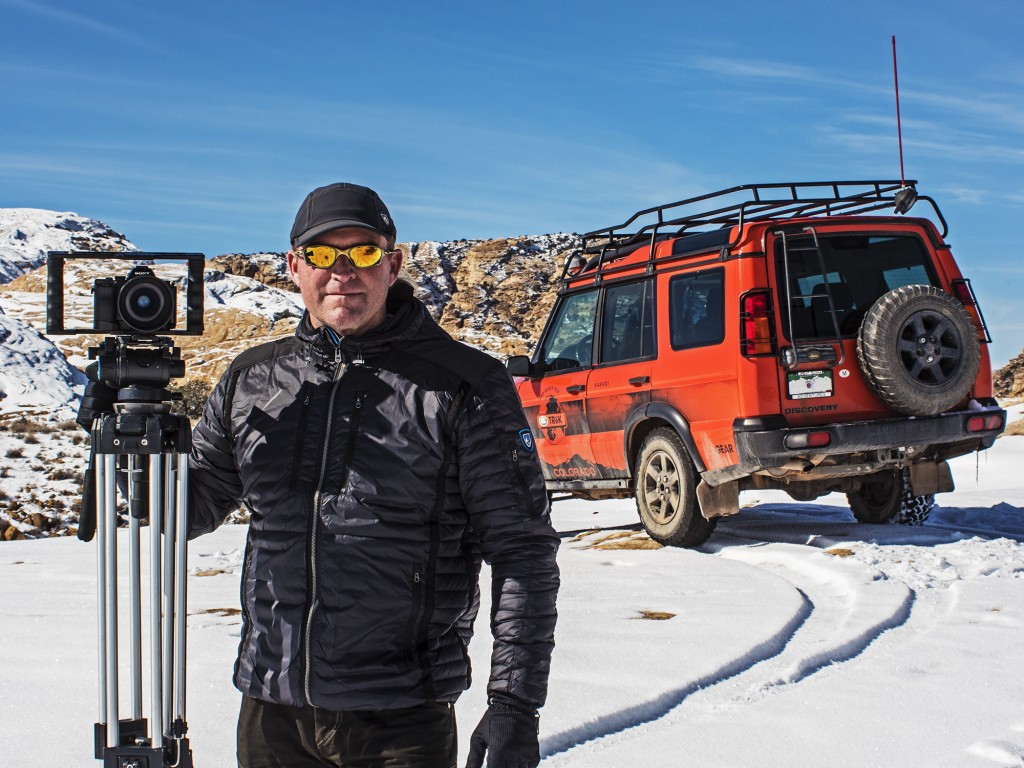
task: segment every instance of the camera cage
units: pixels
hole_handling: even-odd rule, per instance
[[[184,329],[173,328],[160,330],[158,335],[201,335],[204,329],[203,314],[205,254],[198,253],[141,252],[137,251],[113,252],[97,251],[49,251],[47,257],[47,322],[46,331],[48,335],[110,334],[112,330],[95,328],[95,319],[92,327],[65,327],[64,308],[64,269],[66,260],[116,260],[136,262],[140,265],[161,262],[186,262],[185,311],[186,324]],[[157,336],[128,330],[114,335],[129,336]]]

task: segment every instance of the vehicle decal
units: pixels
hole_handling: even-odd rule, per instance
[[[798,407],[788,407],[784,409],[784,413],[788,415],[802,413],[821,412],[834,411],[838,410],[838,404],[826,404]]]
[[[602,477],[602,468],[598,465],[585,460],[577,455],[575,455],[570,459],[557,465],[546,465],[552,479],[566,481],[592,479],[598,479]]]
[[[553,444],[557,444],[566,434],[567,426],[566,414],[561,411],[559,404],[553,395],[551,396],[545,405],[545,412],[538,414],[538,425],[544,437]]]

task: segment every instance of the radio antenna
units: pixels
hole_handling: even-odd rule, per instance
[[[892,39],[893,65],[895,92],[898,140],[899,148],[900,172],[901,186],[905,187],[905,178],[901,126],[898,77],[896,47],[896,38],[893,34]]]
[[[905,181],[901,123],[896,50],[896,38],[893,34],[892,41],[894,78],[896,101],[896,110],[900,165],[900,173],[901,189],[894,195],[895,207],[895,213],[906,214],[917,200],[916,190],[912,187],[908,188]]]

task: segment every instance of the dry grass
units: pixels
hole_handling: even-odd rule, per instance
[[[599,538],[586,545],[584,549],[609,550],[654,550],[663,548],[663,546],[649,538],[646,533],[631,531],[618,531]],[[576,538],[579,539],[583,536],[592,536],[589,532]]]
[[[189,615],[197,615],[206,614],[224,617],[228,617],[240,615],[241,611],[239,608],[211,608],[192,612]]]
[[[836,547],[825,551],[825,554],[840,558],[844,558],[849,557],[855,554],[852,549]]]
[[[198,571],[191,575],[198,577],[204,577],[213,576],[221,574],[226,573],[226,571],[222,569],[213,568],[215,569],[207,569]]]
[[[671,612],[648,610],[647,609],[639,611],[639,615],[636,618],[644,620],[650,620],[661,621],[670,619],[675,617],[677,615]]]
[[[1008,424],[1005,430],[1002,434],[1002,436],[1024,435],[1024,417]]]

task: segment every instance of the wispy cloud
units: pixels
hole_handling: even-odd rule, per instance
[[[110,24],[100,21],[95,18],[32,0],[0,0],[0,5],[18,9],[39,15],[60,23],[75,26],[97,33],[126,41],[137,45],[149,47],[149,41]]]

